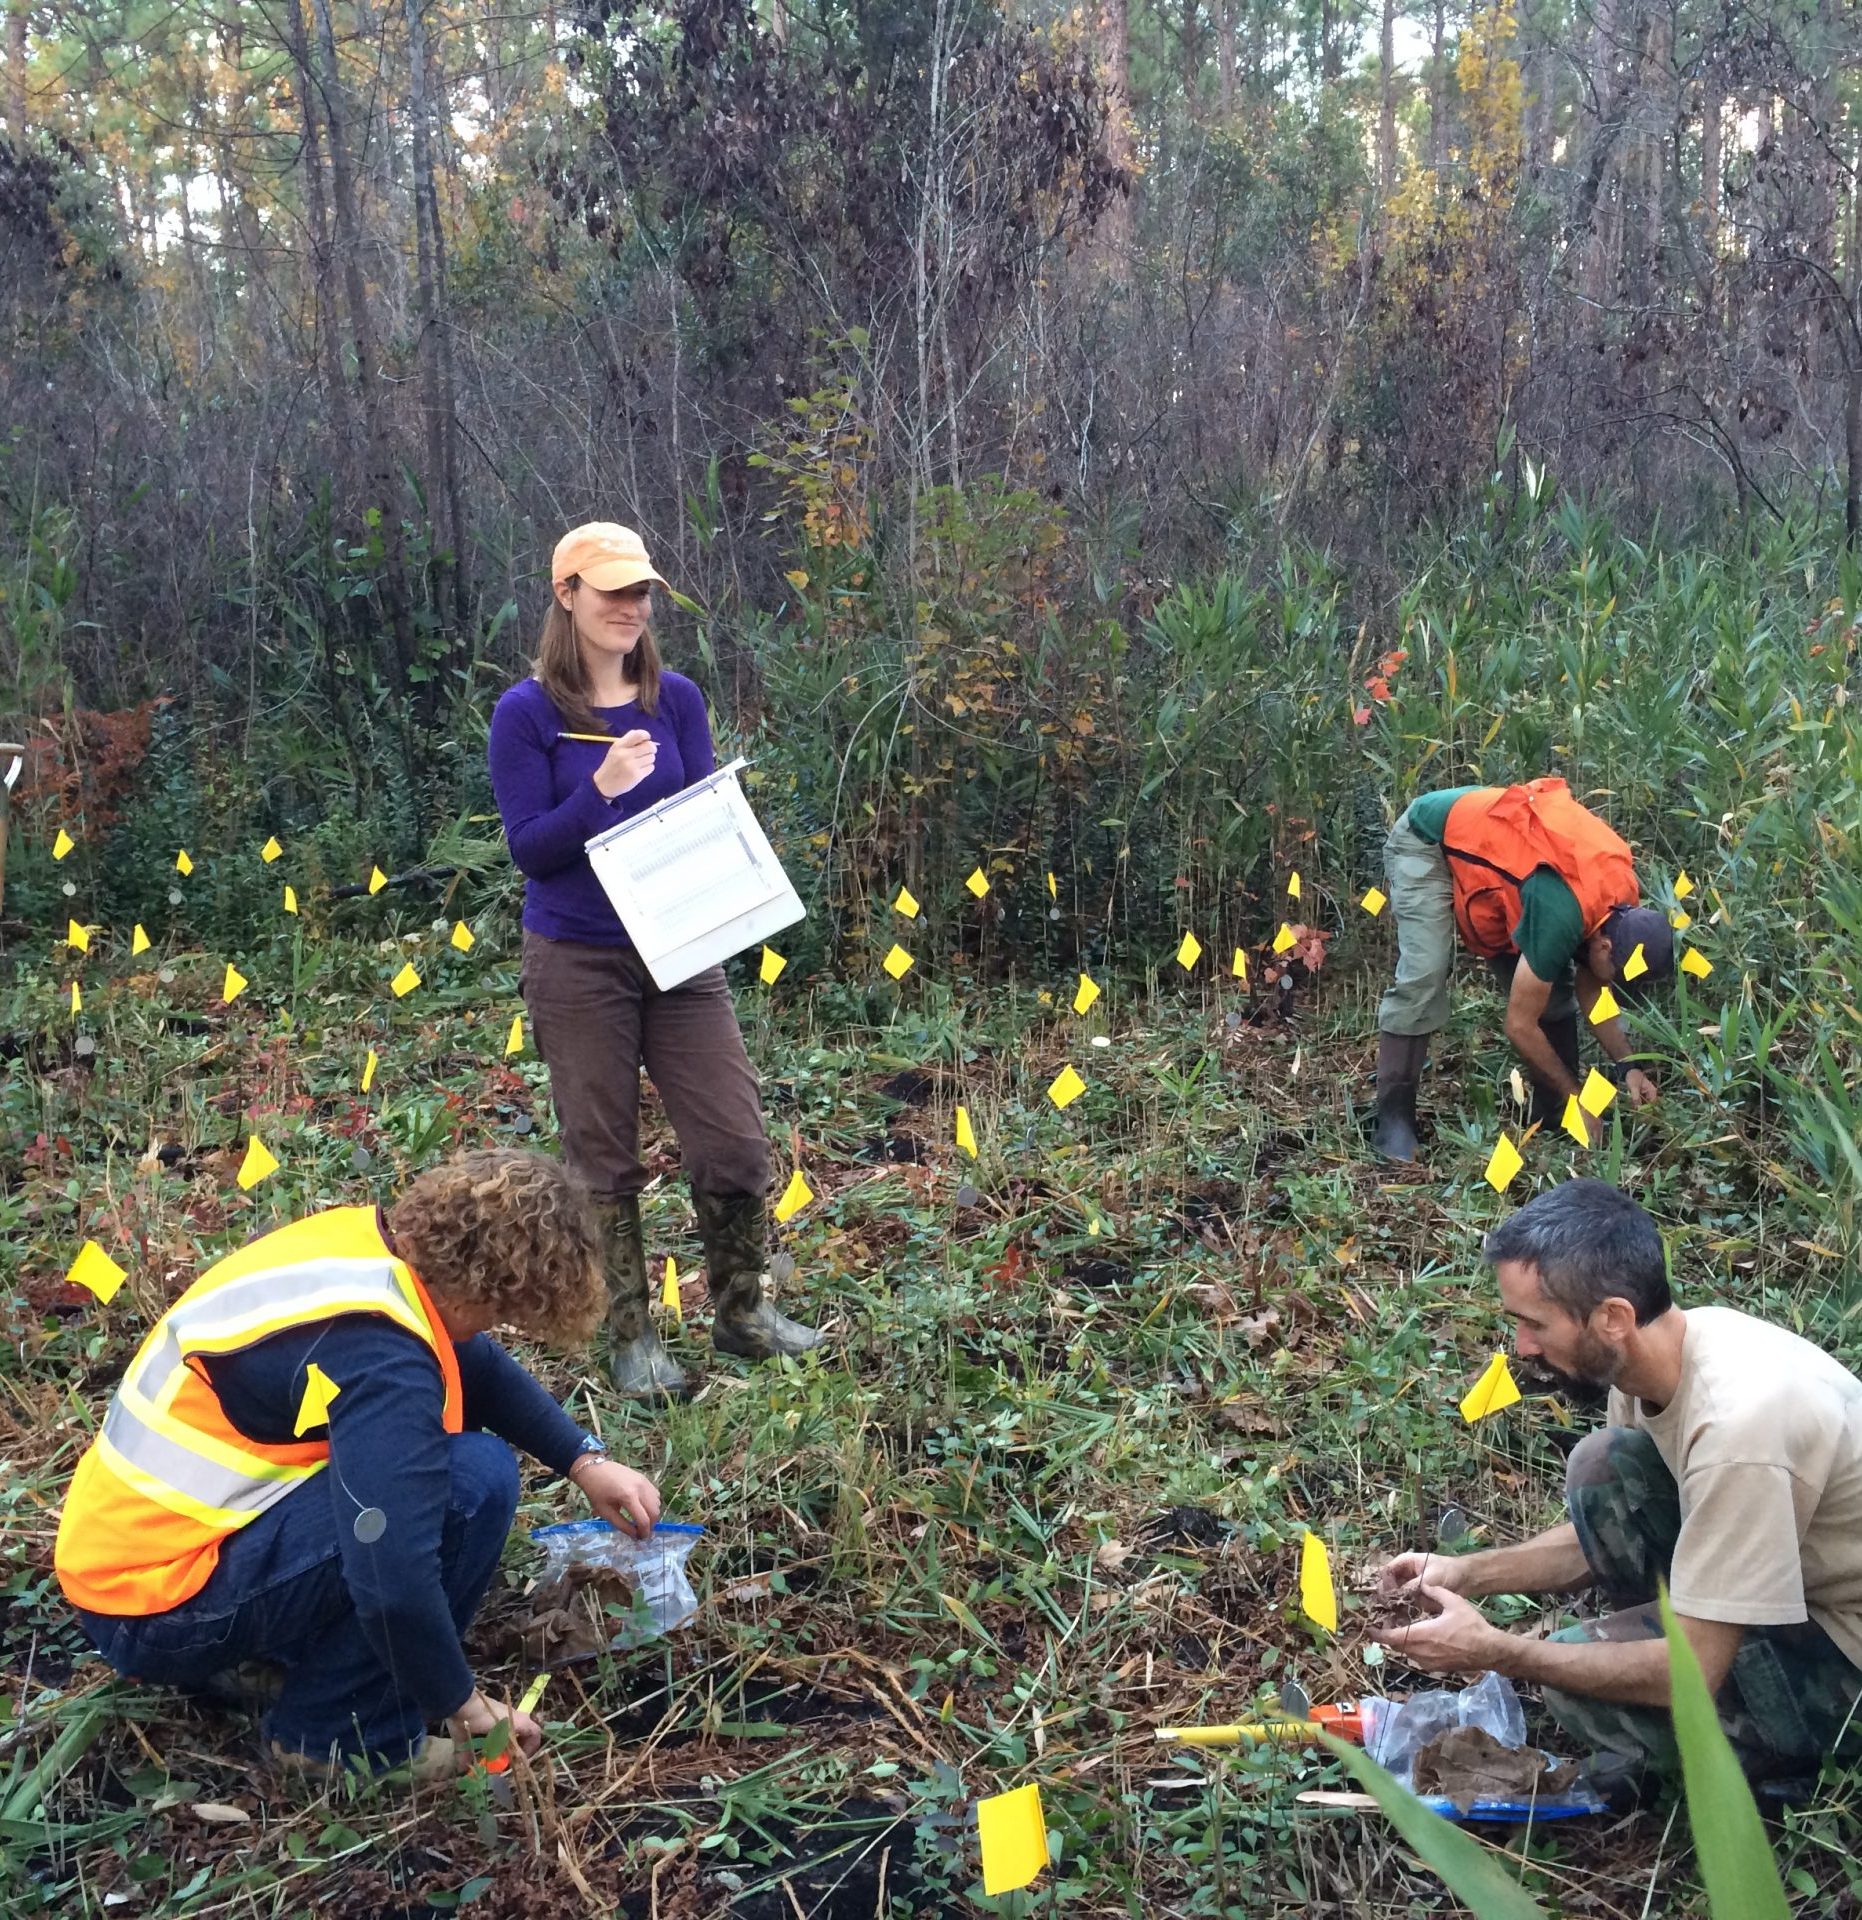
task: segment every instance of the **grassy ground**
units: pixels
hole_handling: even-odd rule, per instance
[[[85,1015],[70,1019],[67,972],[23,965],[0,1001],[6,1143],[0,1190],[9,1323],[0,1369],[5,1620],[0,1656],[0,1903],[6,1910],[245,1915],[571,1914],[817,1916],[1002,1912],[1414,1915],[1455,1910],[1378,1817],[1297,1806],[1327,1770],[1299,1754],[1180,1755],[1153,1743],[1155,1726],[1241,1715],[1285,1674],[1324,1700],[1406,1684],[1363,1659],[1363,1580],[1384,1555],[1468,1523],[1473,1540],[1505,1537],[1555,1516],[1562,1451],[1591,1417],[1541,1396],[1470,1431],[1454,1406],[1503,1335],[1477,1256],[1482,1227],[1572,1162],[1568,1142],[1537,1140],[1507,1202],[1478,1177],[1510,1099],[1495,1003],[1471,980],[1435,1068],[1427,1165],[1399,1176],[1365,1157],[1371,980],[1382,935],[1293,994],[1176,969],[1070,1014],[1073,980],[952,991],[933,978],[739,988],[783,1173],[799,1159],[818,1197],[782,1233],[798,1265],[783,1302],[839,1330],[827,1355],[753,1371],[709,1355],[698,1249],[670,1138],[655,1118],[649,1245],[688,1274],[678,1355],[702,1377],[696,1400],[662,1417],[616,1407],[595,1356],[531,1356],[576,1414],[660,1480],[671,1516],[705,1522],[699,1621],[670,1642],[556,1676],[546,1759],[515,1771],[515,1808],[495,1807],[479,1781],[417,1800],[342,1783],[286,1784],[259,1763],[249,1721],[116,1681],[84,1653],[49,1572],[60,1491],[137,1337],[207,1255],[316,1205],[380,1194],[456,1143],[552,1139],[544,1075],[531,1054],[504,1062],[514,969],[491,928],[468,957],[432,933],[393,948],[294,933],[231,1008],[218,1001],[225,956],[159,951],[88,966]],[[1764,1139],[1707,1105],[1699,1075],[1670,1069],[1666,1104],[1592,1159],[1660,1209],[1685,1283],[1784,1316],[1853,1353],[1831,1250]],[[1497,1840],[1550,1906],[1597,1917],[1693,1913],[1685,1822],[1668,1809]],[[1032,1898],[980,1899],[973,1799],[1038,1779],[1058,1855]],[[1780,1836],[1799,1890],[1823,1913],[1857,1912],[1852,1779],[1842,1776]],[[483,1679],[515,1694],[531,1676],[504,1648],[536,1554],[517,1536],[483,1626]],[[1293,1574],[1306,1527],[1330,1541],[1347,1611],[1334,1640],[1298,1617]],[[87,1235],[131,1269],[107,1308],[59,1278]],[[249,1196],[232,1177],[255,1129],[283,1164]],[[534,1526],[580,1509],[537,1474],[521,1518]],[[1089,1087],[1063,1114],[1044,1091],[1067,1062]],[[404,1002],[383,984],[410,954],[427,978]],[[952,1143],[959,1100],[981,1138],[974,1166]],[[368,1046],[381,1062],[368,1097],[356,1085]]]

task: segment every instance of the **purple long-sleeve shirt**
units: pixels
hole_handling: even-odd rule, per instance
[[[632,729],[645,729],[658,742],[657,762],[649,778],[611,802],[601,794],[592,777],[608,750],[601,744],[561,739],[568,723],[538,681],[528,678],[509,689],[497,703],[490,730],[488,767],[513,860],[526,877],[523,925],[542,937],[605,946],[632,945],[584,851],[586,841],[671,796],[715,770],[715,756],[703,694],[688,677],[662,670],[657,713],[647,716],[635,702],[593,710],[601,730],[617,737]]]

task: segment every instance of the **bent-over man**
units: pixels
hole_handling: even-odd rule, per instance
[[[1532,1120],[1556,1125],[1579,1086],[1579,1014],[1592,1015],[1604,986],[1630,1001],[1673,975],[1672,932],[1662,913],[1641,905],[1631,849],[1603,820],[1574,800],[1562,778],[1548,777],[1504,788],[1464,787],[1420,795],[1398,818],[1385,843],[1387,885],[1398,936],[1397,976],[1380,1001],[1375,1147],[1384,1158],[1407,1162],[1416,1158],[1416,1098],[1431,1036],[1448,1022],[1449,982],[1456,942],[1487,961],[1507,990],[1506,1035],[1524,1062],[1533,1088]],[[1599,1043],[1611,1061],[1626,1061],[1632,1049],[1617,1015],[1593,1023]],[[1625,1087],[1635,1106],[1657,1098],[1650,1076],[1632,1068]]]

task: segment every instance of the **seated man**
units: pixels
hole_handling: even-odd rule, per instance
[[[55,1570],[92,1643],[121,1674],[198,1690],[244,1659],[273,1660],[286,1670],[265,1728],[280,1758],[356,1759],[373,1768],[416,1760],[421,1776],[440,1776],[457,1764],[453,1740],[424,1738],[428,1721],[448,1721],[455,1739],[486,1734],[503,1718],[527,1752],[542,1740],[537,1724],[478,1691],[460,1644],[498,1564],[520,1492],[513,1445],[573,1480],[598,1515],[641,1538],[655,1525],[660,1497],[645,1476],[615,1462],[485,1333],[496,1324],[567,1343],[588,1339],[604,1310],[600,1241],[582,1189],[554,1159],[502,1148],[463,1153],[420,1176],[385,1215],[372,1206],[328,1209],[271,1232],[208,1268],[163,1315],[126,1371],[96,1439],[77,1467],[58,1529]]]
[[[1667,1657],[1655,1596],[1663,1580],[1735,1747],[1752,1778],[1810,1774],[1835,1748],[1862,1749],[1862,1380],[1798,1335],[1727,1307],[1676,1308],[1669,1294],[1662,1240],[1649,1214],[1608,1183],[1581,1178],[1535,1197],[1488,1236],[1484,1251],[1516,1329],[1516,1350],[1574,1383],[1610,1388],[1608,1424],[1573,1448],[1565,1478],[1569,1521],[1522,1544],[1458,1556],[1407,1552],[1380,1570],[1379,1591],[1417,1590],[1433,1616],[1380,1637],[1408,1663],[1431,1673],[1499,1673],[1541,1686],[1548,1709],[1575,1741],[1599,1750],[1592,1777],[1625,1783],[1643,1768],[1675,1766]],[[1488,1624],[1469,1598],[1493,1593],[1577,1592],[1594,1585],[1616,1610],[1540,1641]]]

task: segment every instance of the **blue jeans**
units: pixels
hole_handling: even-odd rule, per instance
[[[390,1766],[408,1758],[419,1744],[426,1720],[418,1702],[398,1684],[389,1658],[364,1628],[344,1577],[330,1476],[326,1471],[302,1485],[225,1542],[215,1571],[201,1591],[171,1611],[134,1618],[77,1611],[91,1641],[106,1661],[122,1675],[194,1691],[242,1660],[267,1660],[286,1669],[282,1691],[264,1721],[265,1734],[283,1748],[326,1760],[332,1750]],[[441,1541],[440,1576],[455,1625],[463,1635],[488,1588],[515,1514],[519,1487],[516,1459],[501,1438],[467,1431],[451,1440],[451,1488]]]

